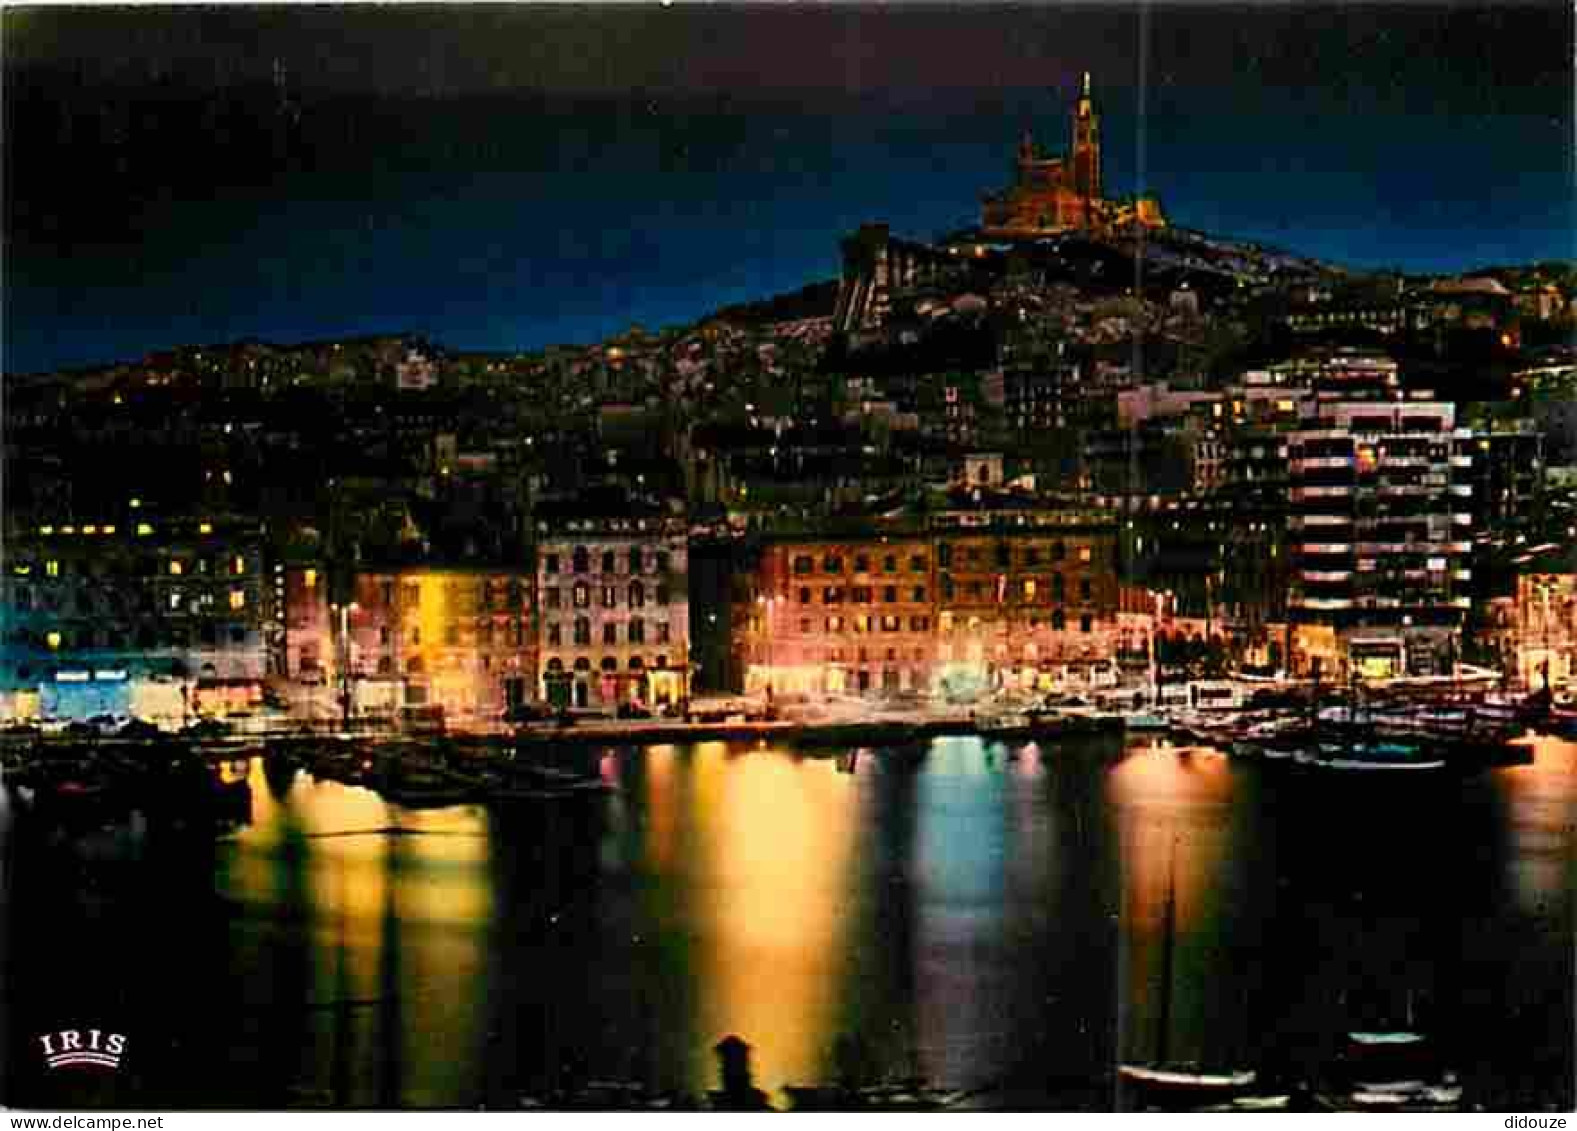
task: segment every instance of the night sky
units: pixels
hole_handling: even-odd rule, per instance
[[[1356,265],[1438,270],[1574,255],[1572,7],[1562,0],[1548,5],[1271,5],[1253,8],[1074,6],[470,7],[4,9],[4,369],[16,373],[138,356],[162,346],[253,338],[284,341],[407,329],[460,349],[512,349],[602,338],[636,322],[654,328],[837,274],[837,238],[866,219],[924,239],[975,221],[980,193],[1004,183],[1015,139],[1026,125],[1060,149],[1080,71],[1092,70],[1103,122],[1108,192],[1155,190],[1176,223],[1270,242]]]

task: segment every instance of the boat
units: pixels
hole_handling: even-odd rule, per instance
[[[1427,1034],[1411,1028],[1391,1030],[1360,1030],[1347,1033],[1347,1045],[1329,1081],[1314,1094],[1319,1107],[1338,1111],[1399,1111],[1432,1112],[1461,1110],[1464,1089],[1455,1073],[1442,1067]],[[1407,1013],[1410,1024],[1413,1004],[1409,994]]]

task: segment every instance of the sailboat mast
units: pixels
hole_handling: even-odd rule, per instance
[[[1168,884],[1163,927],[1164,937],[1160,1012],[1157,1054],[1157,1066],[1164,1066],[1168,1060],[1168,1051],[1174,959],[1175,931],[1175,852],[1176,842],[1174,836],[1168,856]]]

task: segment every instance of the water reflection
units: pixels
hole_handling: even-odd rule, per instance
[[[598,1077],[699,1092],[716,1084],[711,1046],[732,1031],[751,1042],[759,1087],[830,1080],[839,1067],[870,1077],[917,1074],[1032,1105],[1110,1107],[1116,1061],[1164,1059],[1316,1071],[1350,1028],[1421,1027],[1440,1038],[1483,1103],[1570,1103],[1577,746],[1539,740],[1532,764],[1465,779],[1360,781],[1098,741],[1017,746],[956,739],[839,759],[712,744],[604,752],[597,768],[618,793],[586,805],[405,811],[368,792],[258,763],[251,772],[251,824],[213,849],[92,884],[0,830],[6,865],[7,1035],[11,1046],[72,1008],[120,1011],[139,1032],[141,1096],[175,1106],[515,1106],[520,1098]],[[65,964],[82,972],[70,985],[17,974]],[[26,925],[47,920],[63,929],[47,938]],[[92,940],[127,939],[111,952]]]

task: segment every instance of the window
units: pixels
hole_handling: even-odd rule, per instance
[[[811,589],[808,587],[801,587],[798,591],[798,599],[800,604],[807,604],[811,603]]]
[[[807,555],[799,555],[795,557],[793,564],[793,572],[797,575],[806,575],[812,573],[814,568],[813,559]]]
[[[181,576],[185,570],[182,562],[178,560],[171,560],[168,564],[168,571],[171,576]]]
[[[317,581],[317,570],[309,568],[304,571],[303,576],[303,584],[305,588],[312,589],[316,587]]]
[[[929,630],[929,617],[916,615],[910,617],[910,630],[916,632],[921,632]]]
[[[841,603],[843,598],[843,592],[841,588],[837,587],[827,587],[823,592],[823,604],[830,605]]]
[[[572,557],[573,573],[582,574],[589,572],[589,552],[584,546],[574,548]]]
[[[882,599],[884,603],[893,603],[897,601],[897,586],[893,585],[888,585],[883,588],[883,594]]]
[[[811,630],[811,622],[809,618],[800,618],[799,623],[799,632],[803,634],[808,634]]]
[[[948,568],[952,565],[953,549],[950,543],[941,543],[937,548],[939,568]]]
[[[888,632],[899,631],[901,627],[901,620],[896,614],[882,617],[882,630]]]
[[[1089,614],[1083,614],[1080,619],[1080,631],[1083,633],[1088,633],[1092,631],[1093,617]]]
[[[591,631],[589,618],[584,617],[577,617],[574,623],[574,644],[579,645],[589,645],[591,641]]]
[[[940,614],[938,622],[939,631],[945,634],[951,632],[954,626],[954,618],[952,612],[944,612]]]
[[[420,646],[421,643],[421,635],[419,626],[414,626],[410,629],[409,636],[409,644]]]
[[[891,573],[896,572],[898,568],[898,564],[897,555],[889,554],[884,557],[883,567],[884,572]]]
[[[556,610],[560,608],[560,590],[556,587],[552,587],[544,590],[544,604],[546,608]]]
[[[1058,573],[1051,576],[1051,591],[1052,599],[1056,601],[1060,601],[1064,599],[1065,593],[1065,580],[1064,575]]]
[[[628,643],[633,644],[643,644],[645,641],[644,620],[640,618],[632,618],[628,626]]]
[[[1080,562],[1089,563],[1092,559],[1092,549],[1088,546],[1080,546],[1078,557]]]
[[[998,568],[1008,568],[1011,563],[1011,551],[1009,546],[1005,541],[997,544],[994,557],[995,563]]]
[[[244,590],[232,589],[229,594],[229,605],[232,610],[240,610],[244,608],[246,603]]]
[[[1065,616],[1063,610],[1059,608],[1053,611],[1051,621],[1051,626],[1053,630],[1060,632],[1065,629]]]
[[[948,600],[952,600],[955,595],[955,587],[954,582],[950,575],[944,574],[941,578],[941,590],[943,599]]]
[[[617,645],[617,628],[616,624],[610,622],[603,625],[602,640],[603,644],[608,645]]]
[[[978,599],[982,597],[984,592],[983,582],[979,581],[970,581],[968,588],[969,596],[974,599]]]
[[[853,629],[855,633],[860,634],[869,631],[870,623],[870,617],[862,614],[853,618]]]
[[[600,667],[603,672],[613,672],[617,671],[618,666],[616,657],[604,657],[600,662]]]
[[[659,644],[668,644],[670,641],[670,625],[665,621],[659,621],[656,625],[656,642]],[[660,662],[658,666],[663,666]]]
[[[607,573],[612,573],[616,571],[616,556],[615,552],[611,550],[603,551],[601,558],[602,572]]]
[[[245,562],[242,556],[236,555],[232,560],[232,573],[237,576],[244,574],[245,570]]]
[[[1037,586],[1035,579],[1025,579],[1023,582],[1023,599],[1027,602],[1031,602],[1035,599]]]
[[[1079,593],[1081,601],[1088,601],[1091,599],[1092,591],[1091,581],[1087,578],[1081,578],[1079,584]]]
[[[841,616],[831,616],[826,619],[826,630],[829,632],[837,632],[842,630],[843,624],[843,620]]]
[[[627,559],[629,572],[634,573],[639,573],[642,569],[642,552],[640,548],[632,546],[628,551]]]
[[[553,646],[559,646],[562,642],[562,636],[561,625],[556,622],[549,624],[547,635],[549,644]]]
[[[659,583],[656,588],[655,594],[656,598],[656,604],[660,606],[665,606],[669,604],[670,598],[669,586],[665,583]]]
[[[869,572],[870,564],[869,556],[865,554],[857,554],[854,559],[854,571],[857,573],[864,573]]]
[[[670,554],[666,551],[658,551],[655,555],[655,568],[658,572],[665,573],[670,569]]]
[[[392,581],[385,581],[381,583],[381,601],[384,607],[392,607],[394,603],[394,586]],[[315,575],[309,585],[315,584]],[[308,570],[308,574],[314,574],[315,571]]]
[[[1026,567],[1035,567],[1039,562],[1039,550],[1033,547],[1025,549],[1023,556],[1023,562]]]
[[[1059,562],[1065,560],[1066,556],[1066,545],[1060,540],[1053,543],[1052,550],[1052,559]]]
[[[831,574],[841,573],[842,569],[842,560],[840,556],[829,554],[824,557],[823,566],[824,571]]]
[[[548,574],[559,574],[559,556],[555,553],[551,553],[544,556],[544,572]]]
[[[925,555],[917,555],[910,556],[909,566],[911,571],[916,572],[924,572],[927,568]]]
[[[573,603],[575,608],[588,608],[590,603],[589,587],[583,582],[576,582],[573,591]]]
[[[912,595],[913,602],[922,602],[926,600],[926,587],[922,585],[913,586]]]
[[[617,605],[617,588],[614,586],[604,586],[602,589],[602,606],[605,608],[615,608]]]
[[[629,600],[629,604],[631,608],[640,608],[644,607],[645,599],[645,591],[643,583],[639,581],[635,581],[630,584],[628,596]]]

